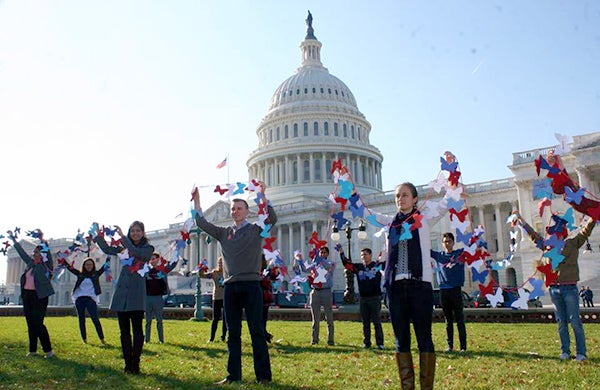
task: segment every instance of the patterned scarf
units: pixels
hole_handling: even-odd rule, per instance
[[[390,287],[395,280],[396,272],[396,267],[398,263],[399,248],[400,244],[399,238],[402,233],[402,225],[405,221],[410,224],[414,223],[412,216],[420,211],[415,209],[407,214],[400,212],[397,213],[389,229],[388,242],[388,258],[386,262],[385,273],[384,272],[385,287]],[[418,229],[411,231],[412,237],[406,241],[408,258],[408,271],[413,278],[421,278],[423,273],[422,264],[422,256]]]

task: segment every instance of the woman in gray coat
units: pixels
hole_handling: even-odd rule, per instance
[[[122,350],[125,363],[124,373],[140,374],[140,359],[144,342],[144,337],[142,323],[144,319],[146,290],[145,276],[139,272],[150,259],[154,251],[154,247],[148,243],[145,233],[144,223],[135,220],[130,226],[126,237],[117,225],[117,231],[121,238],[121,244],[117,246],[109,246],[101,235],[97,236],[95,240],[103,252],[110,255],[117,255],[127,250],[130,258],[121,260],[122,267],[112,299],[110,309],[117,312],[119,325]],[[133,332],[133,341],[131,332]]]
[[[53,265],[51,253],[41,231],[38,232],[41,245],[37,245],[34,249],[32,257],[27,254],[12,232],[8,232],[9,238],[13,241],[15,249],[21,258],[26,264],[26,268],[20,279],[23,308],[28,328],[29,342],[29,351],[27,356],[33,356],[37,355],[37,341],[39,337],[46,358],[54,357],[48,330],[44,324],[44,320],[48,304],[48,297],[54,294],[54,290],[51,283],[51,279],[53,272]]]

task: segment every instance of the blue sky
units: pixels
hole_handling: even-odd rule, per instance
[[[324,45],[321,52],[324,65],[353,91],[360,110],[372,124],[371,143],[382,150],[384,190],[407,179],[421,185],[433,179],[439,170],[439,155],[449,149],[458,157],[465,184],[509,177],[512,153],[555,144],[554,132],[573,136],[600,130],[600,3],[577,1],[326,1],[227,1],[0,1],[0,160],[3,182],[0,194],[0,232],[18,225],[26,229],[42,228],[50,238],[71,237],[78,228],[86,229],[92,221],[125,226],[137,218],[145,222],[149,230],[160,229],[175,221],[174,216],[187,209],[192,184],[213,185],[227,182],[227,170],[214,168],[228,154],[230,181],[247,181],[246,157],[259,144],[255,133],[274,91],[300,64],[299,44],[304,37],[307,8],[313,13],[315,34]],[[204,204],[215,201],[207,188],[203,193]],[[5,260],[0,257],[0,280],[4,279]]]

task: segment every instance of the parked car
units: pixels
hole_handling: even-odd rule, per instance
[[[503,295],[504,301],[502,304],[498,304],[498,308],[499,307],[511,308],[510,304],[520,297],[517,289],[510,288],[512,289],[503,289]],[[482,296],[479,290],[474,290],[470,295],[474,303],[473,307],[486,308],[491,307],[490,303],[487,298]],[[529,299],[527,303],[529,308],[540,308],[543,306],[541,301],[537,298]],[[527,289],[525,289],[526,292],[531,292]]]
[[[196,302],[195,300],[195,296],[190,294],[175,294],[171,295],[164,296],[164,303],[165,307],[194,307]]]
[[[464,291],[462,291],[463,302],[463,306],[464,308],[475,307],[473,303],[472,297],[467,293]],[[434,308],[441,308],[441,300],[440,289],[434,289],[433,292],[433,298]]]

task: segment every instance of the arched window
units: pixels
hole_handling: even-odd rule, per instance
[[[332,165],[332,161],[330,159],[326,159],[325,164],[325,170],[324,174],[326,175],[326,181],[332,181],[330,173]]]
[[[315,121],[313,126],[314,128],[314,136],[318,136],[319,134],[319,127],[318,122]]]
[[[303,182],[309,182],[310,180],[310,164],[308,160],[304,160],[303,163]]]
[[[515,269],[511,267],[510,267],[506,269],[506,278],[507,276],[506,285],[508,287],[517,287],[517,282]]]
[[[355,130],[354,125],[351,125],[351,138],[354,139],[355,137]]]
[[[329,129],[328,122],[324,122],[324,135],[327,136],[329,135]]]
[[[334,136],[339,136],[339,134],[338,123],[336,122],[334,122]]]
[[[360,142],[361,138],[361,134],[362,130],[360,126],[357,127],[357,133],[358,139]]]
[[[343,137],[347,138],[348,136],[347,129],[347,125],[345,124],[343,124]]]
[[[277,127],[276,132],[276,141],[279,141],[280,139],[280,129],[281,128]]]
[[[287,125],[285,125],[284,132],[284,139],[288,139],[289,137],[289,126]]]
[[[316,159],[314,162],[314,168],[315,172],[314,173],[315,181],[321,181],[321,161],[320,159]]]
[[[298,125],[299,124],[295,123],[293,129],[293,137],[298,137]]]
[[[306,122],[304,122],[303,127],[303,132],[305,137],[309,136],[308,135],[308,123]]]
[[[273,131],[271,128],[269,131],[269,143],[273,142]]]

